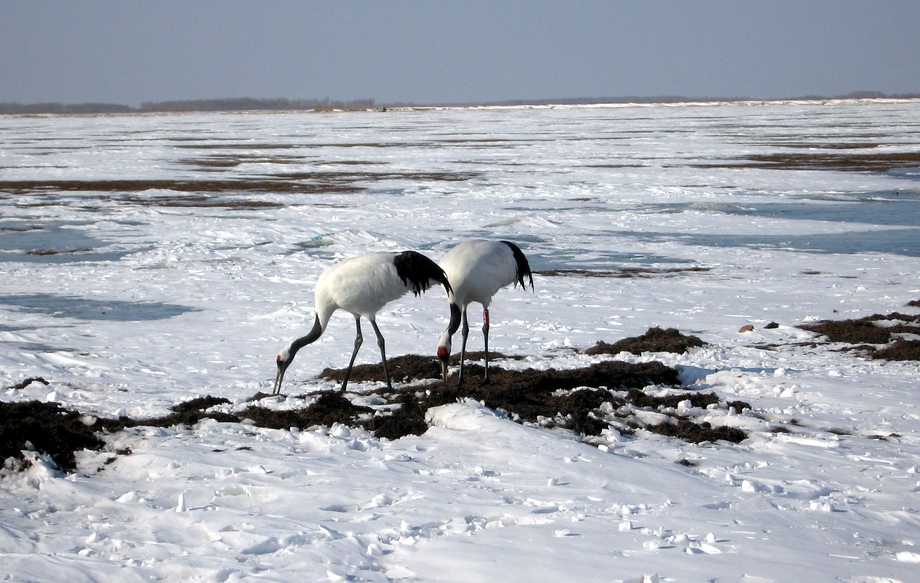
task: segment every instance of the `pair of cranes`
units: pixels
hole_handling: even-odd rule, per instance
[[[493,296],[500,289],[513,283],[526,289],[525,277],[533,290],[533,279],[528,261],[518,246],[511,242],[476,239],[459,243],[447,253],[439,265],[424,255],[415,251],[370,253],[352,258],[330,267],[321,274],[315,285],[315,317],[313,327],[306,335],[292,341],[277,356],[277,373],[272,394],[279,394],[284,374],[300,349],[316,341],[323,333],[333,313],[340,308],[354,315],[357,330],[352,355],[342,383],[342,391],[345,390],[358,351],[363,341],[360,318],[366,318],[373,327],[382,358],[387,386],[392,389],[385,353],[385,341],[376,322],[376,313],[388,303],[411,291],[417,296],[435,284],[443,284],[449,300],[450,319],[447,329],[440,335],[437,352],[441,365],[443,380],[447,380],[452,337],[461,326],[462,342],[458,383],[462,383],[463,367],[468,334],[467,307],[472,301],[483,305],[483,330],[485,350],[485,381],[488,377],[489,307]]]

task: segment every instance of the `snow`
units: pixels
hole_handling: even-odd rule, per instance
[[[525,359],[495,362],[509,368],[575,368],[598,360],[581,350],[663,326],[700,336],[708,345],[683,354],[616,355],[631,362],[657,360],[679,369],[688,387],[751,403],[753,412],[678,406],[685,415],[750,432],[745,442],[694,444],[648,433],[625,437],[613,429],[600,440],[585,443],[570,433],[520,424],[469,399],[429,410],[427,433],[389,441],[343,425],[281,430],[207,420],[190,427],[135,427],[107,436],[106,450],[78,452],[78,472],[62,473],[36,451],[30,469],[0,475],[0,572],[11,581],[600,581],[839,581],[869,583],[917,581],[920,558],[920,417],[915,408],[919,363],[872,360],[819,340],[797,324],[891,312],[917,313],[906,302],[920,298],[920,171],[908,167],[873,173],[746,166],[745,157],[764,153],[830,152],[916,152],[920,136],[920,102],[866,101],[599,107],[444,109],[378,112],[0,117],[0,181],[93,181],[100,190],[4,190],[0,199],[0,380],[4,401],[49,400],[92,416],[156,416],[195,396],[229,398],[228,410],[244,410],[249,396],[271,388],[277,351],[312,325],[313,281],[331,263],[362,252],[416,249],[438,260],[456,241],[482,236],[520,243],[534,270],[575,269],[603,273],[631,267],[656,271],[632,278],[535,275],[535,292],[503,289],[492,304],[490,347]],[[390,355],[432,354],[449,315],[442,289],[392,302],[377,317]],[[303,350],[286,375],[290,395],[336,388],[318,371],[347,364],[354,334],[350,317],[335,315],[321,340]],[[230,180],[303,183],[301,192],[273,188],[211,193],[223,205],[197,206],[172,181]],[[139,192],[103,184],[126,180],[168,181]],[[369,399],[379,383],[353,383],[351,399]],[[278,409],[303,406],[303,399],[284,396],[263,400]],[[364,346],[357,362],[377,362],[375,346]],[[480,347],[474,318],[470,349]],[[49,380],[13,388],[30,376]]]

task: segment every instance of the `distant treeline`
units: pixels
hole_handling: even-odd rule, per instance
[[[637,103],[642,104],[695,103],[704,102],[783,101],[816,101],[838,99],[920,99],[920,93],[900,94],[887,94],[875,91],[859,91],[836,96],[816,95],[808,95],[796,97],[780,98],[726,97],[701,97],[669,96],[665,95],[657,96],[585,97],[527,100],[512,100],[482,103],[458,104],[442,104],[445,105],[466,105],[470,106],[481,105],[515,106],[538,105],[592,105]],[[402,105],[410,106],[413,104],[391,104],[392,108]]]
[[[89,103],[67,104],[54,102],[29,104],[13,103],[0,103],[0,114],[98,114],[180,112],[240,111],[281,111],[286,110],[309,111],[360,110],[387,109],[375,104],[375,99],[361,99],[348,101],[307,99],[264,99],[244,98],[230,98],[145,102],[139,107],[107,103]],[[575,98],[494,101],[484,102],[424,104],[416,103],[392,103],[388,107],[471,106],[498,105],[502,106],[555,104],[562,105],[590,105],[620,103],[677,103],[723,101],[770,101],[848,99],[920,99],[920,94],[887,94],[875,91],[861,91],[835,96],[808,95],[799,97],[764,99],[745,97],[699,97],[693,98],[678,96]]]
[[[0,103],[0,114],[80,114],[186,112],[232,111],[265,110],[269,111],[296,110],[330,111],[335,110],[366,110],[375,108],[375,99],[362,99],[349,101],[305,99],[299,100],[283,99],[261,99],[245,98],[230,98],[152,102],[145,102],[138,107],[107,103],[90,103],[68,104],[54,102],[29,104],[13,103]]]

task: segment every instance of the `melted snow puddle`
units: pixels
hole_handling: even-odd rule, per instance
[[[143,321],[167,319],[186,313],[199,310],[190,307],[158,302],[133,302],[117,300],[98,300],[64,295],[36,293],[32,294],[8,295],[0,296],[0,304],[16,307],[29,312],[60,318],[70,318],[99,321]]]

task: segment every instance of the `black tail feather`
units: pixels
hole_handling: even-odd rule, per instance
[[[523,289],[526,289],[524,278],[527,277],[529,281],[532,292],[534,288],[532,273],[527,258],[516,244],[508,241],[500,241],[509,246],[513,253],[517,266],[517,283],[519,283]]]
[[[429,289],[432,281],[442,284],[447,292],[451,293],[452,289],[445,273],[434,261],[422,254],[414,251],[405,251],[395,256],[394,263],[398,275],[404,284],[411,287],[413,292],[417,296]]]

